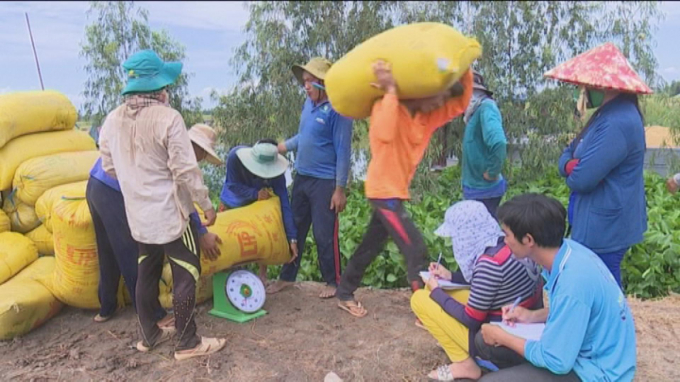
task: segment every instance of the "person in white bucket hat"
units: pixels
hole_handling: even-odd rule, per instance
[[[516,301],[519,306],[535,309],[542,307],[542,293],[538,267],[532,260],[517,260],[504,242],[505,235],[484,204],[478,201],[467,200],[456,203],[446,211],[444,223],[435,231],[435,235],[451,238],[454,256],[460,270],[452,273],[439,263],[431,263],[429,267],[430,278],[422,277],[427,289],[416,290],[411,298],[411,306],[414,313],[445,351],[452,363],[437,368],[428,375],[430,380],[449,381],[456,379],[477,379],[482,375],[476,360],[476,351],[474,339],[482,324],[501,320],[501,308]],[[470,284],[470,289],[443,290],[437,280],[447,280],[460,284]]]
[[[285,157],[278,153],[277,142],[272,139],[262,139],[251,147],[240,145],[232,148],[228,154],[226,176],[220,198],[219,211],[246,206],[257,201],[269,199],[272,195],[271,190],[280,200],[283,223],[290,248],[292,261],[298,256],[297,237],[297,229],[294,222],[286,185],[285,172],[289,165],[289,161]],[[259,277],[266,283],[266,266],[261,265]]]

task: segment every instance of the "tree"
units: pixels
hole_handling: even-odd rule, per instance
[[[614,41],[648,81],[655,80],[656,61],[651,53],[652,36],[659,14],[657,2],[550,2],[544,1],[510,2],[284,2],[252,3],[246,30],[247,40],[237,51],[232,63],[237,69],[243,85],[229,96],[220,98],[214,120],[222,127],[225,140],[231,143],[248,143],[265,136],[280,138],[292,135],[297,131],[300,109],[304,97],[289,68],[292,64],[305,61],[314,55],[323,55],[334,62],[364,40],[396,25],[415,22],[436,21],[452,25],[467,34],[476,37],[483,47],[483,55],[474,66],[483,74],[501,110],[512,157],[520,162],[523,171],[512,174],[510,163],[504,172],[519,181],[537,178],[553,167],[557,157],[570,137],[581,126],[573,117],[572,86],[543,78],[544,73],[558,64],[606,41]],[[445,142],[459,159],[464,125],[459,117],[435,137],[413,182],[415,198],[433,182],[428,170],[430,163],[441,157]],[[356,154],[367,149],[366,121],[356,121],[353,145]]]
[[[127,80],[122,65],[129,56],[140,50],[152,49],[158,53],[161,58],[167,61],[180,61],[185,58],[185,48],[165,31],[152,31],[148,25],[148,11],[137,6],[132,2],[115,1],[113,2],[91,2],[87,13],[89,17],[94,16],[94,22],[86,27],[84,41],[81,45],[81,56],[87,60],[85,67],[88,77],[84,85],[83,95],[86,99],[83,108],[85,118],[91,119],[94,126],[100,125],[106,115],[121,103],[122,98],[120,94]],[[183,115],[186,125],[190,126],[202,120],[200,110],[201,98],[189,99],[187,87],[190,74],[182,73],[176,83],[169,88],[171,105]]]

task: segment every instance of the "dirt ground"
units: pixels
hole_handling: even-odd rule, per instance
[[[114,319],[99,325],[92,321],[93,312],[67,308],[40,328],[20,339],[0,343],[0,374],[3,380],[125,381],[130,380],[157,381],[323,381],[326,374],[332,371],[345,381],[421,381],[430,370],[448,361],[427,332],[415,327],[408,300],[410,292],[403,290],[379,290],[359,289],[357,296],[369,310],[369,316],[358,320],[337,308],[334,299],[323,301],[318,298],[320,284],[305,282],[269,298],[266,303],[267,315],[249,323],[237,324],[206,314],[213,304],[211,300],[198,307],[199,334],[228,337],[228,348],[208,358],[178,362],[174,360],[171,345],[165,344],[150,353],[140,353],[133,348],[137,339],[135,315],[130,307]],[[636,381],[679,381],[680,374],[680,296],[673,296],[661,300],[644,302],[631,299],[637,328],[638,369]]]

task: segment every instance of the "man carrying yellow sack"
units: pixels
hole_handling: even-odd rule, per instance
[[[101,131],[100,148],[103,169],[111,176],[118,179],[125,202],[125,209],[132,236],[139,243],[138,276],[136,288],[137,308],[142,340],[137,343],[137,349],[144,352],[172,338],[173,331],[159,329],[154,318],[154,301],[158,299],[160,278],[165,254],[169,257],[173,278],[173,306],[178,337],[174,357],[178,360],[215,353],[225,347],[226,339],[198,337],[194,317],[196,283],[200,274],[199,252],[196,243],[197,227],[190,223],[189,215],[195,210],[194,201],[204,211],[208,226],[215,224],[216,213],[209,198],[183,119],[178,112],[169,107],[166,87],[174,83],[180,75],[182,64],[178,62],[163,62],[153,50],[143,50],[133,55],[122,65],[128,75],[128,82],[122,94],[127,96],[124,103],[107,116]]]
[[[365,185],[365,192],[374,211],[364,238],[350,259],[337,290],[338,306],[356,317],[364,317],[367,313],[366,309],[354,299],[354,292],[360,285],[364,272],[381,251],[390,236],[406,258],[409,284],[414,291],[423,287],[419,272],[427,269],[427,250],[421,233],[408,216],[402,203],[410,198],[408,188],[433,134],[437,129],[466,110],[472,95],[472,73],[468,70],[459,82],[442,92],[425,99],[403,100],[398,99],[398,85],[392,74],[389,64],[379,61],[373,67],[377,82],[374,86],[386,92],[381,100],[375,102],[370,119],[369,134],[371,154]]]

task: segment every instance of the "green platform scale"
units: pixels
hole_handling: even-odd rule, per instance
[[[268,312],[262,309],[266,297],[266,293],[264,285],[260,279],[253,273],[245,270],[239,270],[232,272],[222,272],[216,273],[213,277],[213,309],[209,311],[209,314],[236,322],[244,323],[264,315]]]

